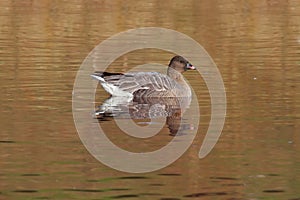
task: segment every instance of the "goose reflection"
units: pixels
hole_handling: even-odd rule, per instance
[[[184,122],[183,115],[186,110],[189,106],[191,102],[191,97],[154,97],[150,98],[134,97],[132,100],[125,97],[116,97],[112,96],[104,101],[98,108],[95,112],[95,116],[100,122],[104,123],[113,117],[119,119],[140,119],[149,120],[161,118],[165,118],[165,122],[169,130],[171,136],[186,134],[185,132],[189,130],[193,130],[193,125]]]

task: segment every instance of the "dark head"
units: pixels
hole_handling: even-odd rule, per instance
[[[191,63],[181,56],[177,56],[179,55],[175,56],[170,60],[169,67],[170,67],[182,73],[185,71],[190,70],[194,70],[196,69]]]

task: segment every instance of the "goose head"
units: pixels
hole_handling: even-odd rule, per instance
[[[169,67],[181,73],[182,73],[188,70],[194,70],[196,69],[191,63],[181,56],[177,56],[179,55],[175,56],[170,60]]]

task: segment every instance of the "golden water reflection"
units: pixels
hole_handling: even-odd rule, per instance
[[[2,0],[0,4],[0,72],[2,113],[1,118],[1,166],[0,199],[34,199],[38,198],[59,199],[97,199],[112,198],[162,199],[166,198],[183,199],[197,198],[210,199],[300,199],[299,127],[300,81],[300,2],[296,0],[288,1],[273,0],[253,1],[176,1],[105,1],[101,0],[83,1],[24,1]],[[84,59],[95,46],[112,35],[128,29],[149,26],[170,28],[188,35],[204,46],[216,63],[223,77],[227,95],[228,108],[225,127],[218,143],[210,155],[199,161],[198,152],[208,127],[210,116],[209,94],[204,82],[198,75],[190,74],[186,75],[198,96],[201,114],[201,119],[197,138],[189,150],[177,161],[168,167],[156,172],[137,175],[118,172],[101,164],[86,151],[77,134],[72,117],[71,101],[73,84],[77,70]],[[169,57],[159,53],[142,50],[128,56],[127,67],[132,68],[135,64],[152,57],[164,65]],[[157,149],[170,140],[166,127],[161,131],[167,133],[154,141],[148,140],[138,145]],[[132,145],[116,136],[122,134],[113,122],[108,122],[106,127],[117,134],[111,139],[125,147]],[[120,71],[125,61],[120,60],[121,65],[111,65],[111,70]],[[100,101],[108,97],[106,93],[99,88],[98,95]]]

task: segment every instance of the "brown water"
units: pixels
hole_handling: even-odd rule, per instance
[[[198,1],[194,0],[182,1],[91,1],[15,1],[1,0],[0,5],[0,31],[1,131],[0,146],[1,150],[0,199],[168,199],[279,199],[300,199],[300,137],[299,132],[300,118],[299,114],[300,96],[300,1],[291,1],[270,0],[258,1]],[[202,79],[193,79],[193,73],[186,74],[198,96],[201,113],[201,118],[198,134],[193,144],[181,158],[166,168],[151,173],[133,174],[116,171],[105,166],[88,153],[78,136],[73,120],[72,111],[72,90],[76,74],[83,60],[94,47],[112,35],[126,30],[145,26],[164,27],[187,34],[203,46],[215,61],[223,77],[227,95],[227,111],[226,122],[220,140],[210,154],[204,159],[198,159],[198,151],[208,127],[210,116],[210,103],[209,94]],[[127,61],[120,59],[111,66],[112,70],[119,71],[125,64],[132,68],[137,63],[155,59],[166,65],[169,57],[161,53],[141,50],[130,54]],[[124,148],[131,148],[133,144],[125,139],[111,121],[101,124],[111,131],[111,136],[115,143]],[[144,147],[150,149],[160,148],[163,142],[171,140],[167,129],[154,140],[146,140]],[[99,88],[97,101],[103,101],[108,95]]]

